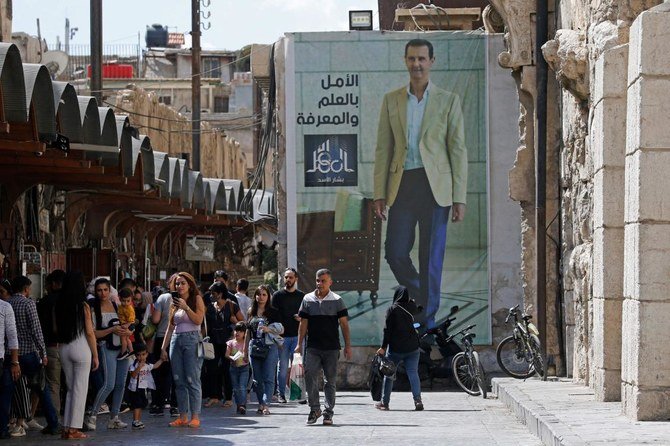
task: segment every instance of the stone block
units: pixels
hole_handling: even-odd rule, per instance
[[[592,272],[593,290],[593,296],[602,298],[623,299],[624,256],[624,228],[601,228],[594,229],[593,254],[593,268]]]
[[[621,401],[621,371],[617,369],[616,370],[596,368],[594,376],[594,383],[595,399],[598,401],[608,402]]]
[[[670,20],[670,12],[652,9],[642,12],[635,20],[630,30],[630,50],[628,70],[628,80],[630,85],[639,75],[670,76],[670,53],[667,49],[667,43],[670,39],[670,28],[668,24]]]
[[[606,98],[597,103],[592,110],[592,117],[589,138],[590,150],[593,157],[593,168],[595,172],[605,167],[623,167],[625,162],[624,158],[626,151],[626,121],[627,117],[626,104],[626,96],[619,98]]]
[[[592,302],[593,308],[593,335],[591,341],[593,348],[593,364],[596,368],[615,369],[620,370],[621,366],[621,335],[622,309],[623,299],[608,299],[594,298]]]
[[[594,96],[592,99],[594,103],[598,103],[604,98],[622,98],[626,96],[627,80],[628,50],[628,45],[620,45],[604,52],[596,61],[594,83]]]
[[[624,222],[625,182],[625,173],[623,167],[610,167],[599,170],[594,174],[593,183],[593,228],[606,227],[618,227],[623,228]]]
[[[649,301],[660,301],[667,300],[670,295],[670,263],[668,259],[670,252],[670,224],[658,224],[636,223],[637,224],[626,224],[624,236],[625,240],[624,251],[624,296],[631,299]]]
[[[670,390],[646,389],[627,383],[622,386],[622,405],[623,413],[628,417],[634,420],[641,421],[666,421],[670,416]]]
[[[670,178],[667,173],[670,168],[670,151],[638,151],[627,157],[626,173],[625,216],[625,222],[630,223],[642,221],[666,222],[670,221]]]
[[[668,125],[668,116],[670,116],[670,75],[666,78],[657,78],[639,77],[628,87],[627,98],[626,153],[630,154],[639,149],[657,149],[670,150],[670,125]]]
[[[621,375],[622,381],[630,383],[634,381],[637,375],[638,363],[638,327],[633,323],[639,302],[629,299],[624,299],[622,307],[621,342]]]

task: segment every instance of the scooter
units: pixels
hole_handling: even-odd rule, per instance
[[[456,319],[453,315],[459,311],[459,306],[452,306],[446,320],[438,326],[434,328],[426,330],[420,337],[419,345],[420,353],[419,363],[418,367],[419,377],[422,383],[423,388],[427,382],[432,389],[434,379],[437,378],[443,379],[452,378],[452,361],[454,356],[462,350],[461,346],[447,333],[449,328]],[[396,381],[393,387],[399,390],[409,390],[409,382],[404,368],[404,364],[400,364],[397,370]],[[431,355],[433,348],[437,348],[439,355]],[[421,328],[416,323],[415,328]]]

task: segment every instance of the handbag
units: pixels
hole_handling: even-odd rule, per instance
[[[156,333],[157,329],[157,325],[152,322],[151,315],[154,310],[154,305],[150,304],[148,308],[145,310],[145,314],[143,319],[142,336],[145,340],[151,339]]]
[[[206,318],[203,318],[205,327],[205,336],[200,342],[200,352],[202,357],[206,360],[210,360],[215,359],[215,354],[214,345],[210,342],[210,338],[207,334],[207,327]]]
[[[269,353],[270,347],[266,344],[262,338],[257,338],[250,341],[250,350],[249,355],[250,353],[251,358],[261,360],[266,359]]]

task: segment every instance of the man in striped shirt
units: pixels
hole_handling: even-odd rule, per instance
[[[308,294],[304,297],[298,313],[300,318],[298,342],[295,352],[300,354],[306,335],[307,341],[304,361],[305,381],[310,409],[307,424],[314,424],[322,414],[319,398],[318,379],[319,372],[323,371],[325,401],[323,415],[323,425],[332,425],[336,395],[337,362],[339,358],[340,348],[339,329],[341,329],[345,344],[344,353],[347,360],[351,359],[352,355],[347,307],[341,297],[330,290],[332,283],[331,272],[327,269],[319,269],[316,274],[316,290]]]
[[[25,436],[22,425],[23,418],[31,417],[30,395],[27,390],[26,382],[34,382],[36,377],[47,364],[46,348],[39,320],[35,302],[29,297],[32,283],[30,279],[24,276],[17,276],[12,282],[13,295],[8,301],[14,310],[19,348],[19,362],[24,378],[15,389],[18,403],[18,418],[15,430],[11,436]],[[59,424],[56,410],[51,399],[50,392],[45,390],[39,382],[37,387],[32,388],[42,400],[46,419],[48,424],[41,432],[47,434],[59,434]]]

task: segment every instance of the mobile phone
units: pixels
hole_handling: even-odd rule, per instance
[[[178,292],[176,291],[171,291],[170,293],[172,298],[173,304],[177,304],[179,297]]]

